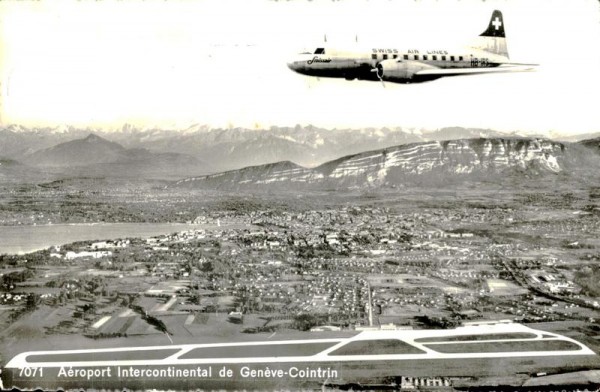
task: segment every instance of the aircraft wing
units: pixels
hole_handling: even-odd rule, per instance
[[[535,69],[535,65],[531,64],[532,65],[507,65],[489,68],[447,68],[425,69],[417,72],[415,75],[420,76],[448,76],[469,75],[512,72],[527,72]]]

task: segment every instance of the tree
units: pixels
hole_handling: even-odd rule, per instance
[[[208,261],[204,261],[201,265],[201,271],[204,272],[208,273],[213,271],[214,267],[213,268],[212,262]]]
[[[302,313],[294,317],[294,321],[293,324],[295,328],[304,331],[308,331],[313,327],[319,324],[319,319],[315,316],[306,313]]]
[[[33,293],[31,293],[27,296],[26,303],[26,310],[28,311],[32,311],[36,309],[39,301],[39,296]]]

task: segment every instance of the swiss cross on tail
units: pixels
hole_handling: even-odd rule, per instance
[[[505,33],[503,17],[501,11],[495,10],[492,15],[490,22],[487,28],[480,36],[487,37],[505,37]]]

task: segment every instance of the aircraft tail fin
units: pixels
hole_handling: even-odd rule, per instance
[[[508,53],[506,41],[504,20],[502,13],[498,10],[494,10],[491,17],[487,28],[476,40],[471,46],[477,49],[485,50],[485,51],[508,58]]]

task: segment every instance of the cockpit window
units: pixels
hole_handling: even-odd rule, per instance
[[[323,48],[317,48],[314,53],[315,54],[325,54],[325,49]]]

